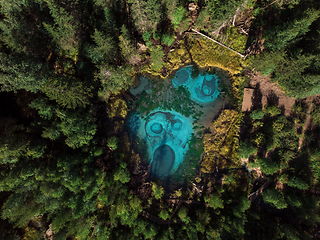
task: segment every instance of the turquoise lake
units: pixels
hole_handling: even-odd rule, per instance
[[[143,139],[147,145],[146,151],[148,152],[151,176],[163,179],[175,173],[184,160],[185,155],[189,149],[189,142],[192,136],[195,132],[195,119],[192,115],[186,116],[179,112],[169,107],[163,108],[162,106],[152,110],[146,115],[136,114],[130,124],[132,131],[139,139]],[[135,89],[129,90],[133,93],[139,94],[144,90],[150,97],[154,101],[155,96],[159,96],[159,99],[165,99],[160,97],[161,94],[167,94],[173,86],[175,89],[182,87],[188,90],[190,99],[197,104],[198,108],[202,109],[204,105],[212,104],[219,95],[218,80],[217,76],[208,72],[198,74],[194,77],[192,77],[193,66],[188,66],[177,71],[174,77],[161,92],[154,92],[152,84],[146,82],[147,76],[141,76],[141,85]],[[182,100],[176,95],[174,101],[179,103]],[[148,86],[148,90],[140,86]]]

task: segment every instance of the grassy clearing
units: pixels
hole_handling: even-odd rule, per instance
[[[190,52],[192,59],[198,66],[202,68],[210,66],[218,67],[229,72],[233,75],[238,74],[242,71],[242,69],[245,64],[245,60],[241,57],[235,53],[209,40],[194,34],[191,38],[191,45]],[[241,53],[244,53],[247,40],[247,37],[238,33],[236,28],[232,27],[228,27],[222,36],[226,37],[222,39],[215,39]]]

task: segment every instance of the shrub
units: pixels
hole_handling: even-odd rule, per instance
[[[240,142],[240,144],[239,153],[240,157],[245,158],[249,158],[249,157],[257,152],[257,148],[253,146],[253,144],[249,141],[245,141],[247,142]]]
[[[142,35],[143,39],[145,42],[149,42],[151,39],[151,33],[148,31],[146,32]]]
[[[163,188],[162,187],[157,185],[156,183],[152,183],[152,189],[154,193],[154,195],[157,200],[161,198],[164,192]]]
[[[171,45],[173,44],[175,40],[174,36],[168,35],[169,34],[164,34],[162,37],[162,43],[170,46]]]
[[[265,114],[270,115],[271,117],[281,114],[281,109],[278,107],[274,105],[269,105],[265,106],[264,110]]]
[[[255,110],[250,113],[250,117],[255,120],[259,120],[263,118],[264,116],[264,111],[263,113],[262,109],[257,109]]]
[[[152,69],[157,71],[161,69],[164,64],[163,60],[161,59],[164,57],[164,53],[161,46],[157,46],[159,47],[153,49],[150,56],[151,56],[151,67]]]
[[[164,208],[164,210],[163,208],[159,214],[159,217],[162,219],[166,220],[170,218],[170,216],[167,210],[167,209]]]
[[[114,137],[109,138],[107,144],[108,147],[112,150],[116,150],[118,146],[118,138],[116,136],[112,136]]]
[[[214,209],[219,208],[224,208],[223,201],[217,194],[212,194],[209,196],[206,195],[204,198],[205,201],[209,206],[210,207]]]
[[[262,121],[256,120],[258,121],[254,121],[253,126],[255,129],[259,128],[264,126],[264,123]]]
[[[287,204],[284,198],[284,197],[283,193],[275,189],[268,189],[262,192],[263,199],[265,202],[270,204],[270,205],[275,207],[279,209],[283,209],[287,207]]]

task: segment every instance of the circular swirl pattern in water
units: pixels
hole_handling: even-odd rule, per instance
[[[173,119],[172,125],[172,129],[175,130],[180,130],[182,128],[182,124],[181,120],[177,119],[175,119],[174,121]]]
[[[159,111],[151,115],[149,120],[146,122],[145,129],[147,135],[149,136],[160,137],[158,136],[164,134],[166,129],[168,128],[168,124],[169,124],[166,116],[164,113]]]
[[[204,77],[202,85],[200,89],[200,92],[198,92],[200,98],[202,94],[204,96],[209,96],[213,94],[215,92],[216,88],[216,81],[215,77],[212,77],[212,78],[208,80]]]
[[[187,82],[189,78],[189,73],[185,70],[184,69],[179,71],[176,74],[176,76],[174,80],[176,85],[179,86]]]
[[[161,124],[159,123],[153,123],[150,128],[153,133],[160,134],[162,132],[163,128]]]
[[[172,80],[172,84],[173,84],[175,88],[182,86],[186,88],[191,94],[190,99],[198,103],[211,103],[218,97],[219,93],[218,84],[218,80],[217,76],[210,72],[198,74],[197,75],[193,74],[193,66],[188,66],[176,72],[175,78]]]
[[[212,93],[212,89],[205,85],[204,87],[203,85],[203,94],[207,96],[210,96]]]

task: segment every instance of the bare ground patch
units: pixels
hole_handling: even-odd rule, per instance
[[[311,96],[307,98],[306,97],[306,102],[308,106],[308,110],[304,126],[302,132],[301,138],[299,140],[299,146],[298,150],[300,150],[303,144],[304,139],[306,131],[311,128],[312,124],[311,116],[310,115],[312,111],[313,107],[312,103],[320,96],[318,95],[314,95],[316,96]]]
[[[263,108],[268,103],[276,105],[281,109],[286,116],[289,116],[291,113],[291,109],[295,102],[294,98],[286,96],[285,91],[281,90],[277,83],[272,83],[269,76],[264,77],[258,72],[251,71],[245,74],[250,78],[249,85],[251,88],[255,89],[255,93],[252,102],[251,110],[259,107]]]

